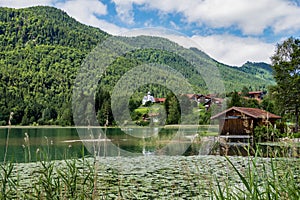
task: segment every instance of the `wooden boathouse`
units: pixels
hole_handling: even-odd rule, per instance
[[[211,117],[211,120],[219,120],[219,136],[220,150],[220,154],[224,154],[222,152],[223,147],[229,148],[229,150],[231,146],[238,146],[253,145],[254,137],[254,130],[256,126],[263,125],[275,124],[276,120],[281,119],[281,117],[266,111],[257,108],[237,107],[232,107],[228,109]]]

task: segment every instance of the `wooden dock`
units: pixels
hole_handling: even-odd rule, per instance
[[[222,155],[243,155],[243,156],[251,154],[254,146],[253,147],[254,143],[253,136],[249,135],[220,135],[218,136],[219,148],[219,154]]]

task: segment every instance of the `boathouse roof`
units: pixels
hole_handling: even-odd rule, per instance
[[[256,119],[268,118],[271,119],[281,119],[281,117],[277,115],[271,113],[261,109],[256,108],[240,107],[232,107],[228,109],[211,117],[212,121],[213,119],[217,119],[221,117],[224,117],[226,114],[227,113],[231,111],[235,111],[239,112]]]

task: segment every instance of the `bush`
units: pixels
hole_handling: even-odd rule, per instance
[[[296,132],[298,133],[294,133],[291,135],[295,138],[300,138],[300,132]]]
[[[32,126],[38,126],[40,125],[36,122],[34,122],[33,121]]]
[[[44,119],[41,118],[36,122],[40,125],[46,125],[47,124]]]
[[[279,129],[274,128],[271,124],[268,126],[259,126],[255,127],[254,132],[256,142],[274,141],[274,140],[278,139],[281,135]]]
[[[281,134],[283,134],[287,133],[287,126],[286,122],[282,121],[281,122],[277,122],[276,125],[276,127]]]
[[[149,107],[154,104],[150,101],[147,101],[144,105],[144,107]]]
[[[143,113],[137,111],[133,111],[131,114],[132,121],[133,120],[135,120],[133,121],[138,120],[142,117]]]

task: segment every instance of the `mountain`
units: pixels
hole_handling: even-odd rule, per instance
[[[24,9],[0,8],[0,40],[1,42],[0,51],[14,50],[16,48],[23,48],[27,46],[48,45],[61,46],[75,48],[84,51],[90,50],[104,38],[108,35],[108,34],[96,28],[84,25],[78,22],[74,19],[70,17],[64,12],[58,9],[51,7],[38,6]]]
[[[274,82],[273,74],[273,70],[270,65],[262,62],[258,63],[248,62],[238,69],[246,73],[252,74],[259,78],[270,81],[270,82]]]
[[[85,58],[99,43],[112,36],[96,28],[85,25],[78,22],[59,9],[41,6],[22,9],[0,8],[0,124],[6,125],[10,112],[14,113],[12,124],[20,124],[24,125],[36,123],[43,124],[53,124],[68,125],[72,124],[71,96],[75,78]],[[153,44],[161,44],[181,49],[190,57],[196,57],[201,63],[202,75],[198,72],[190,62],[175,53],[160,49],[151,48],[145,49],[137,49],[120,56],[108,67],[99,84],[99,88],[109,93],[124,74],[138,65],[145,63],[156,63],[171,66],[186,78],[197,92],[207,92],[207,86],[203,77],[203,73],[209,74],[214,73],[213,68],[218,69],[227,91],[240,90],[245,86],[253,89],[264,89],[269,85],[274,84],[270,67],[264,64],[247,63],[240,68],[225,65],[212,59],[205,53],[197,49],[186,49],[166,39],[142,36],[135,39]],[[139,88],[137,97],[142,94],[150,88],[158,96],[165,96],[168,90],[153,84]]]
[[[251,90],[267,90],[267,87],[276,83],[273,77],[273,72],[271,67],[269,64],[262,62],[257,63],[253,62],[246,62],[243,66],[239,67],[226,65],[215,60],[211,58],[204,52],[195,48],[191,48],[194,52],[210,61],[213,65],[218,66],[227,91],[233,91],[235,90],[240,91],[243,87],[247,87]]]

